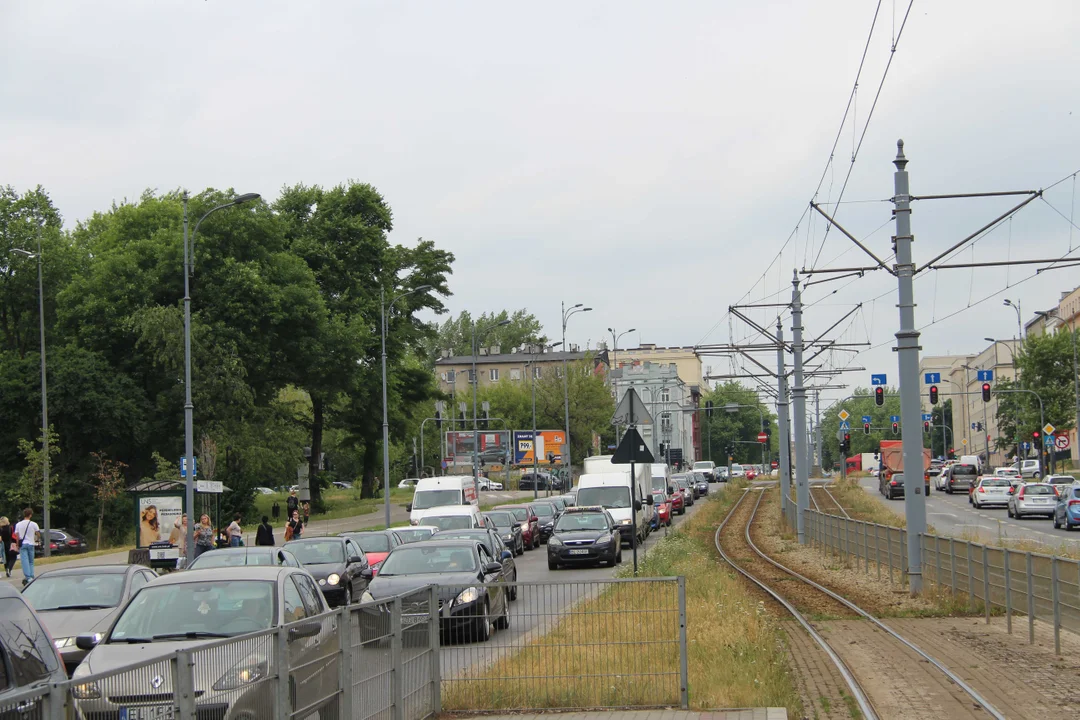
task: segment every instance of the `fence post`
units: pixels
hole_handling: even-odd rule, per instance
[[[275,664],[277,672],[276,695],[276,718],[291,718],[290,667],[288,649],[288,632],[285,626],[279,626],[275,629],[274,638],[276,660]]]
[[[891,535],[891,526],[885,525],[886,533],[886,547],[888,559],[889,575],[889,581],[891,585],[893,582],[893,553]]]
[[[686,595],[685,577],[680,575],[677,579],[678,589],[679,621],[680,663],[680,705],[682,709],[688,709],[689,704],[688,689],[688,657],[687,634]]]
[[[438,585],[430,585],[429,590],[429,650],[431,654],[431,670],[432,694],[431,701],[433,714],[437,715],[441,713],[441,662],[440,619]]]
[[[881,568],[880,545],[880,535],[879,531],[880,527],[876,522],[873,526],[874,527],[875,541],[875,560],[877,571],[877,580],[881,581]]]
[[[1058,560],[1056,556],[1051,556],[1051,582],[1053,615],[1055,654],[1060,656],[1060,627],[1061,623],[1059,597],[1059,575]]]
[[[180,650],[172,657],[170,663],[171,667],[175,701],[179,711],[179,720],[196,720],[195,694],[194,687],[194,665],[191,650]]]
[[[392,704],[392,720],[404,720],[403,678],[402,653],[402,635],[401,631],[402,601],[401,596],[396,596],[393,601],[390,620],[391,642],[391,651],[390,700]]]
[[[869,524],[865,522],[861,524],[863,537],[862,550],[864,565],[864,574],[869,574],[869,548],[868,544],[867,531]]]
[[[1012,631],[1012,608],[1011,587],[1010,564],[1010,552],[1008,548],[1003,548],[1003,567],[1006,603],[1006,613],[1007,631],[1010,635]]]
[[[984,595],[984,611],[986,624],[990,624],[991,607],[989,571],[989,555],[987,545],[982,545],[982,564]]]
[[[965,542],[966,548],[967,572],[968,582],[967,582],[969,594],[969,607],[974,607],[975,594],[974,593],[972,567],[972,546],[970,542]]]
[[[1034,644],[1034,630],[1035,610],[1033,586],[1033,561],[1031,552],[1026,552],[1026,559],[1027,602],[1029,632],[1029,644]]]
[[[50,683],[49,694],[47,697],[46,713],[41,720],[66,720],[69,716],[67,710],[67,685],[62,683]],[[74,710],[70,716],[74,717]]]
[[[338,626],[339,642],[339,676],[338,680],[341,693],[339,700],[340,718],[353,718],[352,703],[352,658],[353,636],[351,621],[351,612],[348,606],[343,606],[339,612]]]
[[[949,540],[950,564],[950,585],[954,599],[957,593],[956,559],[955,552],[954,538],[950,537]],[[969,576],[970,574],[970,565],[969,567]]]
[[[852,554],[851,547],[851,523],[847,520],[840,520],[838,515],[838,522],[843,522],[844,532],[844,545],[845,557],[850,558]],[[857,555],[856,558],[856,571],[858,567]]]
[[[906,536],[907,531],[901,528],[899,532],[900,542],[901,572],[900,577],[900,582],[902,586],[907,585],[909,581],[907,576],[908,564]],[[921,538],[919,543],[922,543]]]

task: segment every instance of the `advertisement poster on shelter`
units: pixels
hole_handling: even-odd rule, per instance
[[[559,464],[565,451],[565,431],[551,430],[537,431],[535,439],[531,431],[515,431],[514,438],[515,465],[528,466],[533,464],[534,451],[537,457],[537,465]]]
[[[175,545],[182,546],[186,533],[181,524],[183,512],[183,498],[175,495],[141,496],[138,500],[139,519],[138,548],[148,548],[152,543],[171,542]]]

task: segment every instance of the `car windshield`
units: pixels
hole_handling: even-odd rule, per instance
[[[460,490],[456,489],[443,489],[439,490],[433,490],[417,491],[413,497],[413,509],[426,509],[440,506],[459,505],[462,503],[462,495]]]
[[[1072,476],[1050,476],[1047,480],[1048,483],[1053,484],[1072,484],[1076,479]]]
[[[379,577],[428,573],[455,573],[477,571],[477,565],[474,552],[470,548],[460,546],[452,547],[442,546],[426,543],[413,546],[405,546],[397,548],[386,558],[379,572]]]
[[[28,585],[23,594],[25,598],[36,611],[47,611],[68,608],[86,609],[114,607],[120,603],[125,579],[125,573],[88,573],[53,575],[45,575]]]
[[[278,564],[277,556],[269,552],[250,552],[245,549],[235,550],[221,549],[206,552],[195,559],[188,569],[201,569],[221,567],[254,566],[266,566]]]
[[[109,636],[108,643],[130,643],[169,639],[227,637],[268,629],[274,625],[275,611],[275,583],[264,581],[235,580],[175,583],[144,587],[122,612]]]
[[[743,471],[743,466],[742,466],[738,464],[734,464],[731,466],[732,472],[738,472]]]
[[[583,506],[599,506],[618,509],[631,507],[629,487],[609,486],[607,487],[595,487],[579,489],[577,503]]]
[[[1011,485],[1008,480],[987,479],[982,482],[982,487],[1010,487]]]
[[[665,477],[661,476],[653,476],[651,483],[651,489],[655,491],[659,490],[661,491],[666,490],[667,485],[667,481]]]
[[[507,511],[498,511],[488,513],[486,517],[493,523],[496,528],[503,529],[508,529],[517,524],[517,521],[511,513]]]
[[[426,540],[433,534],[433,530],[429,528],[419,529],[407,529],[403,528],[395,531],[402,543],[411,543]]]
[[[573,532],[587,530],[602,531],[608,528],[606,518],[600,513],[592,512],[590,513],[569,513],[562,516],[559,520],[555,528],[555,533],[564,532]]]
[[[427,524],[438,527],[439,531],[448,530],[456,530],[469,529],[474,525],[471,516],[465,515],[460,516],[425,516],[423,520]]]
[[[952,469],[952,475],[977,475],[978,473],[976,466],[972,465],[954,465]]]
[[[1024,488],[1024,495],[1054,495],[1056,494],[1052,486],[1043,484],[1039,484],[1037,485],[1026,485]]]
[[[287,543],[287,547],[303,565],[338,564],[345,562],[343,542],[335,540],[319,540],[313,539]]]
[[[517,522],[526,522],[528,519],[528,510],[521,508],[510,508],[505,511],[509,513],[514,517]]]
[[[390,541],[387,535],[380,533],[374,533],[370,534],[361,534],[349,536],[353,541],[358,544],[365,553],[373,552],[377,553],[390,551]]]
[[[707,461],[702,462],[695,462],[693,469],[696,470],[707,470],[711,469],[711,462]]]
[[[533,510],[538,517],[547,518],[556,515],[553,506],[543,503],[538,503],[533,505],[532,506]]]

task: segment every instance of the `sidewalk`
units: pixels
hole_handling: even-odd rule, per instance
[[[569,712],[527,713],[511,715],[484,715],[480,716],[452,715],[453,717],[465,719],[472,717],[485,720],[787,720],[788,716],[785,708],[749,708],[739,709],[700,711],[690,711],[663,709],[659,710]]]
[[[378,512],[332,520],[312,520],[305,528],[304,537],[313,537],[323,535],[332,535],[342,532],[385,527],[385,511],[381,506]],[[39,557],[35,567],[35,575],[54,569],[107,564],[127,564],[129,550],[125,549],[112,553],[94,556],[76,555],[67,560],[42,564]],[[485,492],[480,494],[480,505],[509,503],[532,493],[503,491],[501,492]],[[391,504],[391,524],[408,523],[409,515],[403,505]],[[244,533],[244,543],[248,546],[255,545],[255,528],[262,518],[255,518],[253,523],[245,526],[252,531]],[[0,578],[21,587],[23,576],[21,570],[21,563],[17,563],[10,578]],[[275,543],[280,546],[284,543],[284,531],[283,520],[279,519],[278,524],[274,529]]]

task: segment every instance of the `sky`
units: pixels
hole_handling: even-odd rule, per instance
[[[810,200],[828,204],[836,220],[883,259],[890,255],[890,213],[896,140],[903,137],[914,195],[1037,189],[1062,181],[950,262],[1080,256],[1074,175],[1080,168],[1080,4],[1072,0],[1001,1],[929,0],[902,1],[736,2],[717,0],[512,3],[471,1],[291,2],[245,0],[3,3],[0,10],[0,183],[24,190],[43,185],[69,224],[149,190],[232,188],[274,199],[284,185],[370,182],[384,194],[394,212],[393,243],[412,244],[421,236],[455,253],[451,312],[527,308],[553,338],[560,337],[560,301],[594,308],[569,320],[568,342],[594,347],[615,330],[637,329],[620,344],[688,345],[753,340],[754,330],[728,315],[731,304],[788,302],[793,270],[872,265],[851,242],[808,211]],[[914,283],[923,354],[976,353],[989,337],[1013,337],[1017,318],[1001,299],[1019,301],[1026,320],[1080,283],[1080,267],[1035,274],[1031,266],[925,271]],[[862,307],[830,335],[866,348],[828,358],[832,366],[866,367],[841,376],[849,388],[824,393],[837,398],[881,371],[895,382],[896,278],[878,271],[806,288],[806,333],[814,338],[861,302]],[[926,261],[995,218],[1022,198],[917,201],[912,218],[916,262]],[[747,310],[755,321],[772,326],[781,307]],[[725,357],[705,358],[715,374],[740,368]]]

